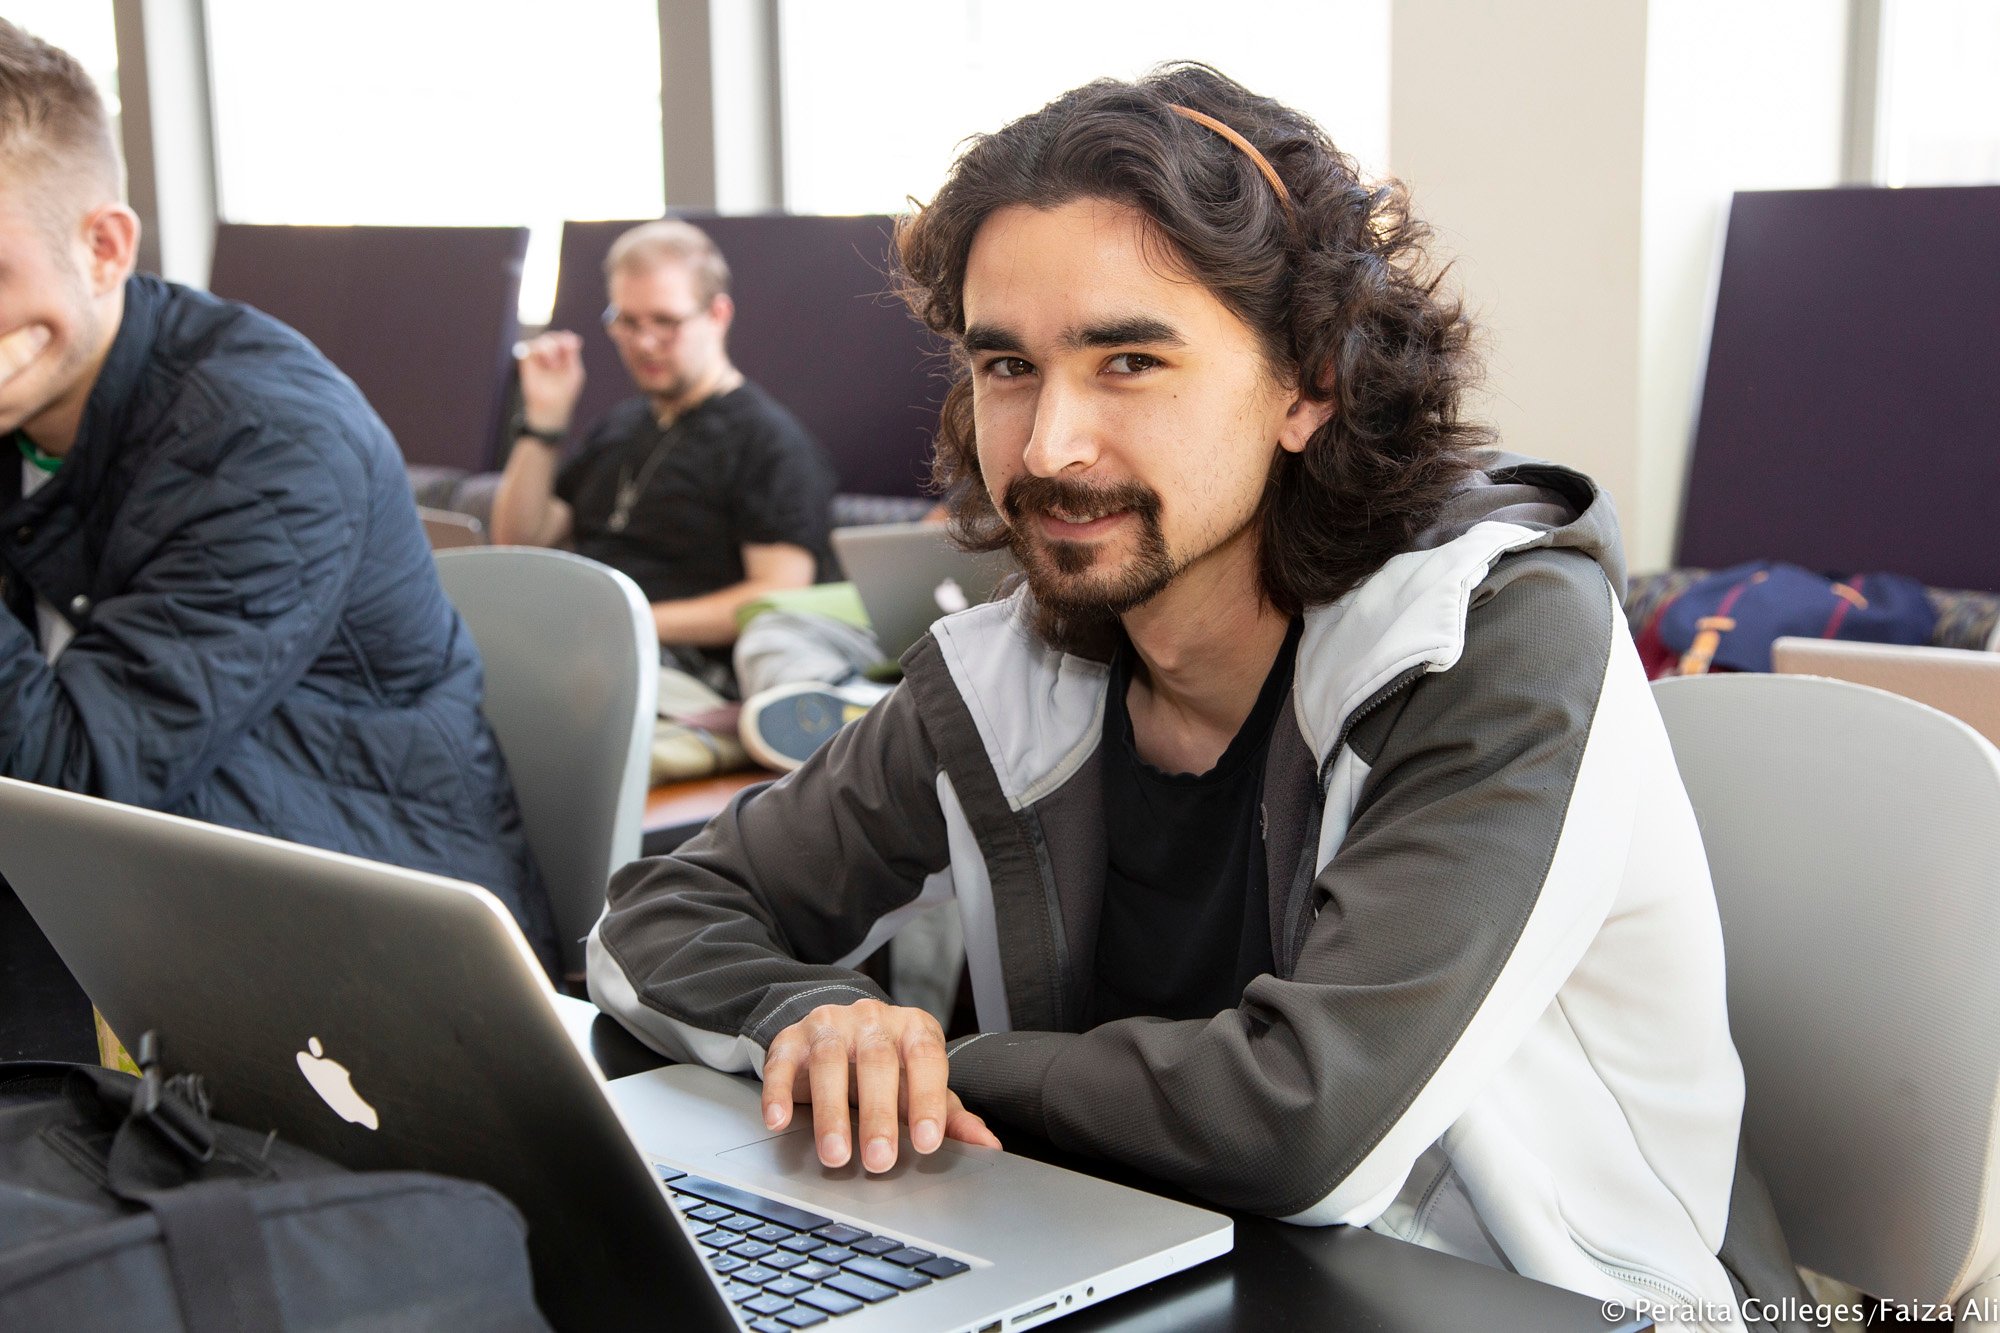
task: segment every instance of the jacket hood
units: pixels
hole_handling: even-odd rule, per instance
[[[1448,544],[1482,521],[1502,522],[1547,533],[1547,540],[1536,545],[1579,550],[1595,559],[1623,600],[1627,574],[1620,530],[1612,499],[1586,475],[1563,466],[1508,453],[1491,452],[1480,456],[1480,468],[1447,503],[1437,522],[1420,536],[1413,549],[1429,550]]]
[[[1585,475],[1558,465],[1496,452],[1480,456],[1480,468],[1446,505],[1437,522],[1410,549],[1395,556],[1339,601],[1309,609],[1298,659],[1298,680],[1312,685],[1294,688],[1300,730],[1322,767],[1331,761],[1348,720],[1374,697],[1425,673],[1451,670],[1463,651],[1467,616],[1493,566],[1505,556],[1535,549],[1570,549],[1593,560],[1605,575],[1608,597],[1622,601],[1626,567],[1612,501]]]

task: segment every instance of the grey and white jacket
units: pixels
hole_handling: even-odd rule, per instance
[[[732,805],[678,853],[624,868],[588,949],[591,996],[641,1038],[673,1057],[754,1073],[774,1035],[819,1005],[883,994],[851,968],[916,915],[941,906],[960,915],[981,1033],[953,1044],[950,1083],[971,1107],[1070,1149],[1126,1162],[1222,1205],[1304,1224],[1359,1224],[1607,1299],[1726,1310],[1744,1293],[1799,1293],[1760,1187],[1737,1167],[1744,1080],[1725,1017],[1721,930],[1698,831],[1618,603],[1624,575],[1610,502],[1576,472],[1496,455],[1420,548],[1396,556],[1345,598],[1307,611],[1291,697],[1268,750],[1262,814],[1274,971],[1250,982],[1238,1007],[1206,1020],[1127,1019],[1078,1032],[1088,1002],[1106,860],[1098,765],[1108,667],[1054,650],[1031,635],[1020,595],[943,619],[905,658],[905,683],[794,774]],[[1728,1314],[1699,1326],[1742,1327]]]

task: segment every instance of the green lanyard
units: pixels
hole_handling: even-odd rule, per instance
[[[45,474],[53,475],[62,465],[63,458],[46,454],[23,432],[17,430],[14,434],[14,440],[22,457]]]

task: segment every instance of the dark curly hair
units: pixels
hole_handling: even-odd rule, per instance
[[[1335,410],[1300,454],[1279,450],[1264,488],[1259,518],[1261,591],[1273,608],[1288,615],[1338,598],[1414,541],[1473,467],[1472,451],[1491,442],[1490,431],[1460,419],[1460,399],[1476,374],[1470,322],[1426,257],[1429,229],[1411,214],[1406,188],[1394,181],[1369,182],[1310,119],[1197,63],[1163,66],[1137,82],[1094,81],[968,146],[933,201],[898,224],[899,290],[919,320],[960,348],[955,381],[944,403],[933,465],[933,485],[946,496],[955,539],[974,550],[1000,549],[1008,534],[980,476],[963,345],[965,274],[974,236],[988,216],[1011,205],[1050,210],[1083,197],[1134,206],[1180,264],[1255,332],[1272,373]],[[1215,132],[1173,111],[1176,104],[1218,119],[1256,145],[1286,185],[1288,209],[1247,154]],[[1108,627],[1043,614],[1040,627],[1061,647],[1101,644]]]

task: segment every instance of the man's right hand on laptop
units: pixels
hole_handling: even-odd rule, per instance
[[[864,1169],[885,1172],[896,1163],[899,1123],[908,1122],[912,1144],[920,1154],[934,1152],[946,1137],[994,1149],[1002,1146],[981,1118],[967,1110],[947,1085],[948,1063],[942,1029],[935,1017],[923,1010],[864,999],[851,1004],[822,1006],[779,1033],[769,1045],[764,1070],[763,1108],[766,1126],[777,1131],[790,1124],[795,1103],[811,1102],[818,1155],[824,1166],[839,1167],[850,1161],[852,1137],[851,1118],[858,1118]]]

